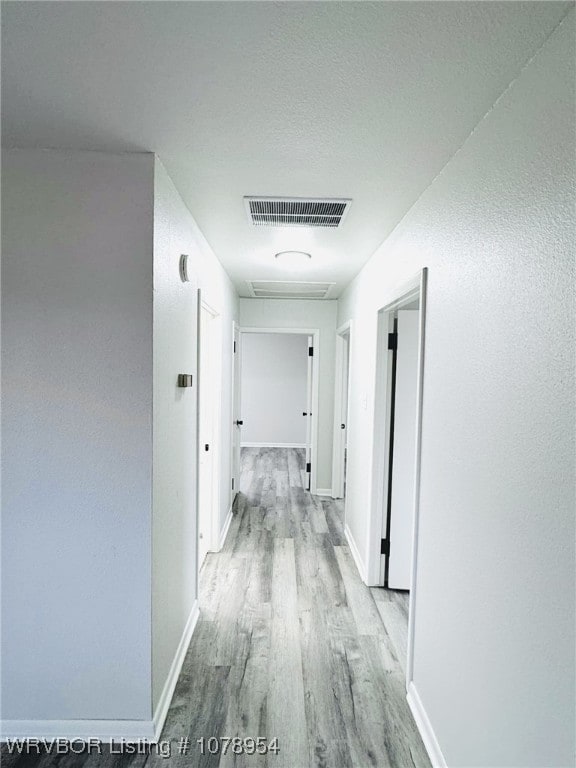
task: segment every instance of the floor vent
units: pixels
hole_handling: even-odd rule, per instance
[[[256,226],[279,227],[326,227],[335,228],[340,226],[351,204],[351,200],[341,199],[271,198],[244,197],[249,221]]]
[[[324,299],[328,298],[329,294],[335,283],[331,282],[309,282],[287,281],[247,281],[252,297],[257,298],[298,299]]]

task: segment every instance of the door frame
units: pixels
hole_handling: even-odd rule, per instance
[[[334,408],[332,474],[332,498],[343,498],[345,477],[344,468],[344,456],[341,427],[344,393],[344,379],[347,379],[345,424],[347,433],[349,421],[350,364],[353,340],[352,332],[353,320],[349,320],[336,329],[335,362],[335,385]],[[348,346],[348,353],[347,368],[345,371],[345,363],[344,348],[346,342]]]
[[[312,412],[311,435],[311,460],[310,493],[317,494],[318,436],[319,379],[320,337],[320,329],[299,328],[249,327],[244,326],[239,328],[241,344],[242,334],[254,333],[285,334],[309,336],[313,336],[312,377]],[[240,393],[240,409],[241,407],[241,391]]]
[[[240,483],[240,461],[241,441],[240,441],[237,454],[234,449],[235,430],[238,428],[235,422],[236,417],[241,417],[239,412],[241,407],[240,393],[241,395],[241,336],[239,324],[234,319],[232,322],[232,333],[230,349],[231,357],[231,390],[230,413],[230,472],[228,482],[229,490],[230,494],[229,499],[229,511],[228,516],[232,515],[232,510],[237,492],[238,492]],[[235,349],[236,338],[238,335],[238,350]],[[236,362],[238,359],[238,376],[236,376]],[[232,479],[235,483],[233,488],[232,484]]]
[[[221,355],[217,354],[221,347],[221,324],[220,315],[202,296],[202,289],[198,290],[198,327],[197,336],[198,340],[197,351],[198,359],[197,414],[197,488],[196,492],[197,500],[197,538],[199,537],[200,525],[200,427],[201,386],[203,377],[201,369],[201,345],[202,341],[201,326],[202,309],[204,309],[211,317],[209,328],[210,343],[209,368],[208,376],[212,387],[211,400],[211,441],[210,445],[211,479],[211,499],[210,522],[207,546],[208,552],[219,551],[219,520],[220,498],[219,468],[215,459],[220,456],[220,448],[222,389],[222,362]]]
[[[413,498],[414,510],[414,521],[412,543],[411,586],[409,597],[408,643],[407,647],[406,684],[407,691],[413,677],[413,656],[415,625],[415,608],[416,602],[421,462],[422,413],[425,341],[427,268],[424,268],[411,279],[393,289],[387,302],[377,312],[377,345],[374,420],[374,429],[372,487],[372,498],[369,529],[367,575],[369,585],[383,585],[382,558],[380,544],[386,522],[386,506],[388,475],[389,426],[391,370],[388,361],[387,335],[390,330],[390,323],[394,312],[419,297],[419,323],[417,385],[414,484]]]

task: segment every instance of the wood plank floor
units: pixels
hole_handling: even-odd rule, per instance
[[[291,449],[242,449],[242,479],[234,517],[222,552],[208,555],[200,579],[200,617],[178,681],[161,739],[172,742],[172,756],[168,759],[156,755],[80,756],[14,758],[3,753],[7,768],[35,766],[125,768],[217,768],[431,768],[406,701],[403,662],[397,649],[402,642],[399,616],[402,599],[396,604],[393,597],[371,592],[360,579],[342,533],[342,503],[310,495],[303,487],[304,453]],[[280,753],[267,755],[201,754],[196,740],[202,737],[254,737],[278,738]],[[389,635],[378,608],[381,602],[392,616]],[[190,740],[188,754],[177,755],[177,745],[183,737]]]
[[[192,753],[182,760],[182,766],[274,766],[278,768],[386,768],[429,768],[429,761],[406,702],[403,664],[384,625],[371,591],[362,583],[342,533],[342,503],[310,495],[303,487],[304,453],[293,449],[243,449],[241,482],[236,511],[223,551],[208,555],[201,574],[200,617],[162,737],[176,740],[189,735],[192,745],[200,736],[278,737],[279,755],[203,757]]]
[[[374,587],[370,590],[386,630],[395,649],[395,653],[404,672],[405,670],[407,652],[408,614],[409,592],[390,590],[379,587]]]

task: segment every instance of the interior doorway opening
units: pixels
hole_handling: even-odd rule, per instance
[[[374,436],[374,479],[368,571],[369,584],[373,585],[376,602],[386,624],[396,636],[393,641],[406,666],[407,688],[412,676],[412,657],[417,559],[421,426],[427,272],[424,268],[415,278],[397,289],[390,301],[378,311],[375,417]]]
[[[216,460],[220,453],[219,445],[221,389],[221,361],[216,353],[220,348],[220,326],[218,314],[200,296],[198,318],[198,448],[197,452],[198,458],[198,568],[201,569],[208,551],[218,551],[219,486]]]
[[[240,474],[241,430],[243,423],[241,416],[241,338],[239,326],[233,321],[232,332],[232,400],[231,423],[232,432],[231,443],[231,466],[230,475],[231,479],[230,490],[230,509],[232,509],[240,484]]]
[[[336,335],[335,395],[334,420],[334,433],[332,472],[332,497],[336,499],[345,498],[346,490],[347,449],[348,441],[348,415],[351,341],[351,320],[337,328]]]
[[[316,493],[317,479],[318,378],[319,329],[257,328],[240,328],[238,334],[235,357],[234,396],[236,411],[233,421],[235,457],[233,478],[237,489],[239,485],[241,466],[240,449],[294,448],[302,452],[302,467],[304,487],[312,493]]]

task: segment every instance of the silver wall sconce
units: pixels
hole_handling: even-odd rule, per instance
[[[179,269],[180,277],[182,282],[189,282],[189,278],[188,265],[189,256],[185,254],[181,254],[179,262]]]

